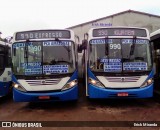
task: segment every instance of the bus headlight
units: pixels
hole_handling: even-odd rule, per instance
[[[98,81],[91,78],[89,78],[88,82],[93,85],[101,88],[105,88],[105,86],[101,83]]]
[[[20,85],[21,84],[13,83],[12,86],[16,89],[20,91],[26,92],[25,88]]]
[[[71,80],[73,81],[67,83],[62,89],[62,91],[65,90],[69,89],[73,87],[78,84],[78,82],[76,78],[75,80]]]
[[[141,85],[141,87],[145,87],[153,83],[154,80],[151,78],[147,80]]]

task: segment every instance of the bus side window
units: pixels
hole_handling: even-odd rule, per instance
[[[0,57],[0,70],[3,70],[4,68],[4,62],[5,58],[4,60],[4,55],[1,54]]]
[[[11,56],[11,48],[7,47],[6,48],[6,56],[5,56],[7,60],[6,61],[6,67],[11,67],[12,63]]]

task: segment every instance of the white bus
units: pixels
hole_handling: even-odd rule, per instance
[[[59,101],[76,100],[78,97],[78,82],[77,59],[77,46],[78,38],[75,36],[73,31],[64,29],[64,30],[57,29],[55,30],[36,30],[17,32],[14,34],[12,48],[13,75],[14,88],[13,89],[13,97],[14,101],[19,102],[28,102],[49,101]]]
[[[2,41],[0,41],[0,97],[4,96],[10,93],[8,92],[11,92],[12,88],[11,83],[11,74],[12,76],[11,69],[11,45]]]
[[[90,98],[148,98],[153,96],[153,71],[151,50],[150,43],[150,38],[148,30],[144,28],[128,27],[107,27],[105,28],[94,28],[90,29],[88,33],[86,34],[81,47],[79,48],[84,49],[84,57],[85,75],[86,95]]]

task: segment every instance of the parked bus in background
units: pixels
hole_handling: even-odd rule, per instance
[[[150,36],[153,52],[153,59],[154,73],[155,71],[154,76],[155,76],[154,79],[155,80],[154,85],[154,92],[158,94],[160,94],[160,29],[150,34]]]
[[[88,33],[86,34],[81,46],[80,45],[80,50],[84,50],[85,71],[85,75],[86,95],[90,98],[148,98],[153,96],[153,72],[150,38],[148,30],[144,28],[128,27],[108,27],[104,28],[94,28],[90,29]]]
[[[13,77],[13,97],[14,101],[19,102],[28,102],[49,101],[59,101],[76,100],[78,97],[78,83],[77,60],[77,46],[78,38],[75,36],[73,31],[69,30],[62,30],[58,29],[56,30],[35,30],[31,31],[17,32],[14,34],[12,47]]]
[[[8,43],[6,43],[2,41],[0,41],[0,97],[4,96],[8,94],[9,94],[9,91],[10,93],[12,88],[11,83],[11,73],[12,75],[11,70],[11,45]]]

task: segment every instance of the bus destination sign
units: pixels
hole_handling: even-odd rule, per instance
[[[128,28],[102,28],[98,29],[94,29],[93,32],[93,37],[97,37],[110,36],[132,36],[145,37],[147,36],[146,31],[145,29]]]
[[[66,30],[37,30],[35,31],[31,31],[17,32],[15,38],[15,40],[21,40],[36,39],[45,39],[60,38],[71,38],[71,36],[70,31]]]

